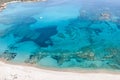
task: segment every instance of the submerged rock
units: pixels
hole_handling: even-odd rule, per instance
[[[72,55],[69,55],[69,52],[68,54],[66,53],[63,54],[55,55],[50,56],[54,59],[57,60],[58,65],[61,65],[65,62],[67,62],[71,60],[72,59]]]
[[[36,54],[31,54],[27,60],[25,60],[25,63],[35,64],[39,62],[42,58],[46,57],[48,55],[45,53],[34,53]]]
[[[5,61],[10,61],[14,59],[17,55],[17,53],[13,53],[8,51],[7,49],[6,51],[5,51],[1,54],[1,58],[7,60]]]

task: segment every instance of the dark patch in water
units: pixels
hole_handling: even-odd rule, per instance
[[[36,33],[40,34],[37,38],[33,39],[32,39],[30,35],[30,37],[26,36],[23,37],[19,42],[29,41],[33,41],[37,44],[42,47],[48,47],[50,44],[52,47],[53,43],[50,38],[52,36],[56,34],[57,34],[57,28],[56,30],[57,26],[50,26],[48,27],[40,28],[36,29],[33,33],[34,34]],[[29,34],[28,33],[28,35],[29,35]],[[34,36],[34,35],[33,35],[33,36]]]
[[[57,30],[55,29],[58,27],[54,26],[49,26],[51,27],[40,28],[36,30],[36,31],[41,33],[38,38],[33,41],[35,42],[42,47],[46,47],[50,45],[51,45],[52,47],[53,43],[50,38],[52,36],[56,34],[57,34]]]
[[[120,29],[120,24],[119,25],[118,23],[117,28]]]

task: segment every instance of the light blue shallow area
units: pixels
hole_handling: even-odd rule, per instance
[[[90,1],[84,0],[47,0],[49,1],[41,2],[20,2],[7,5],[7,8],[0,12],[0,58],[10,61],[20,63],[34,64],[42,66],[50,67],[65,68],[76,67],[81,68],[106,69],[120,69],[120,8],[119,1],[117,0],[111,1],[107,0],[103,1],[95,0]]]

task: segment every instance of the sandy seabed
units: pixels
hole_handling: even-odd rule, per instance
[[[87,73],[81,73],[65,72],[55,71],[40,69],[33,67],[21,65],[16,65],[8,64],[4,62],[0,62],[0,80],[120,80],[120,74],[116,74],[106,73],[102,72],[104,73],[97,73],[93,72]]]

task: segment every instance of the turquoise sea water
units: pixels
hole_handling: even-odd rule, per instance
[[[120,69],[120,7],[119,3],[120,1],[116,0],[110,0],[112,1],[106,0],[100,0],[102,1],[96,0],[89,1],[85,0],[49,0],[45,2],[33,2],[29,3],[25,2],[20,2],[7,5],[7,8],[0,12],[0,58],[4,59],[8,61],[16,62],[21,63],[36,64],[42,66],[62,68],[70,68],[74,67],[83,68],[106,69]]]

